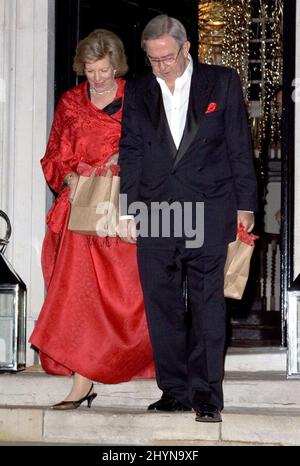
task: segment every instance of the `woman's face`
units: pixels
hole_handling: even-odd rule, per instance
[[[92,63],[85,63],[85,74],[90,85],[93,88],[98,92],[101,92],[110,89],[114,84],[114,75],[115,75],[113,66],[111,63],[109,56],[103,58]]]

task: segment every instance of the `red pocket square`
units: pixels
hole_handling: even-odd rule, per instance
[[[211,113],[216,111],[217,109],[217,104],[216,102],[212,102],[210,103],[209,103],[205,112],[206,113]]]

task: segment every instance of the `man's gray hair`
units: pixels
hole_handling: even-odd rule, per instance
[[[180,47],[187,41],[187,36],[186,29],[180,21],[175,18],[170,17],[166,15],[158,15],[148,22],[142,33],[141,40],[141,46],[144,51],[146,50],[146,41],[150,40],[157,39],[167,34],[174,38]]]

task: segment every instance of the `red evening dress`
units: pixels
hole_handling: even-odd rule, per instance
[[[118,238],[100,238],[96,236],[86,236],[68,231],[67,227],[70,210],[67,188],[61,191],[64,178],[71,171],[76,171],[80,162],[93,167],[100,167],[118,150],[121,128],[122,108],[110,115],[94,106],[89,99],[88,82],[86,81],[64,94],[58,104],[46,152],[41,162],[46,180],[53,190],[60,193],[47,215],[47,231],[42,248],[42,266],[47,292],[44,304],[29,342],[39,350],[42,366],[46,372],[58,375],[70,375],[75,372],[95,381],[106,383],[118,383],[141,377],[148,378],[155,377],[154,366],[137,266],[135,245],[126,244]],[[120,101],[124,94],[124,82],[120,77],[117,81],[118,88],[114,102]]]

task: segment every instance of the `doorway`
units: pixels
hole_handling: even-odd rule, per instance
[[[56,0],[55,7],[56,34],[55,67],[55,98],[56,102],[61,94],[77,84],[77,79],[72,69],[73,58],[78,41],[89,34],[93,29],[105,28],[115,32],[123,41],[128,59],[129,69],[128,77],[133,76],[145,69],[144,54],[140,46],[141,33],[145,25],[152,17],[164,13],[176,17],[185,24],[191,45],[191,54],[197,57],[198,31],[198,0],[182,0],[178,2],[171,0],[110,0],[106,2],[95,0]]]
[[[278,346],[286,344],[286,313],[287,291],[293,275],[292,252],[293,236],[293,189],[294,107],[291,99],[294,74],[296,0],[282,0],[283,6],[282,39],[282,72],[281,83],[283,97],[280,144],[277,140],[277,150],[280,145],[280,155],[270,159],[266,154],[262,164],[257,162],[257,170],[260,187],[260,199],[262,208],[257,218],[258,232],[260,239],[252,260],[250,276],[242,301],[228,300],[228,346]],[[107,28],[118,34],[124,42],[129,64],[129,76],[134,76],[145,69],[144,56],[140,46],[140,36],[145,25],[150,19],[158,14],[165,13],[176,17],[185,24],[191,44],[191,53],[194,58],[198,56],[199,12],[199,0],[184,0],[177,2],[170,0],[111,0],[107,3],[96,0],[56,0],[55,7],[56,33],[55,68],[55,102],[61,94],[77,84],[78,80],[72,69],[73,58],[78,41],[96,28]],[[265,214],[266,202],[274,215],[278,209],[281,214],[281,225],[279,231],[265,230],[266,219]],[[261,57],[256,60],[255,55],[252,59],[249,75],[253,81],[259,81],[259,73],[261,69]],[[254,14],[254,35],[262,29],[258,10]],[[272,194],[272,202],[267,197],[272,189],[276,193],[276,200]],[[261,5],[265,0],[257,0],[256,4]],[[259,92],[259,83],[253,90]],[[260,62],[260,66],[255,66],[255,61]],[[267,35],[266,24],[264,26]]]
[[[292,254],[291,247],[292,223],[291,206],[293,191],[292,175],[293,143],[293,104],[291,100],[291,87],[294,75],[295,45],[295,2],[280,0],[253,0],[230,2],[223,0],[199,0],[199,27],[200,35],[198,56],[200,61],[234,67],[240,74],[252,135],[254,158],[258,183],[259,203],[259,210],[256,214],[256,224],[254,232],[259,235],[253,254],[247,286],[241,301],[227,299],[228,321],[228,346],[278,346],[286,344],[286,293],[292,266]]]

